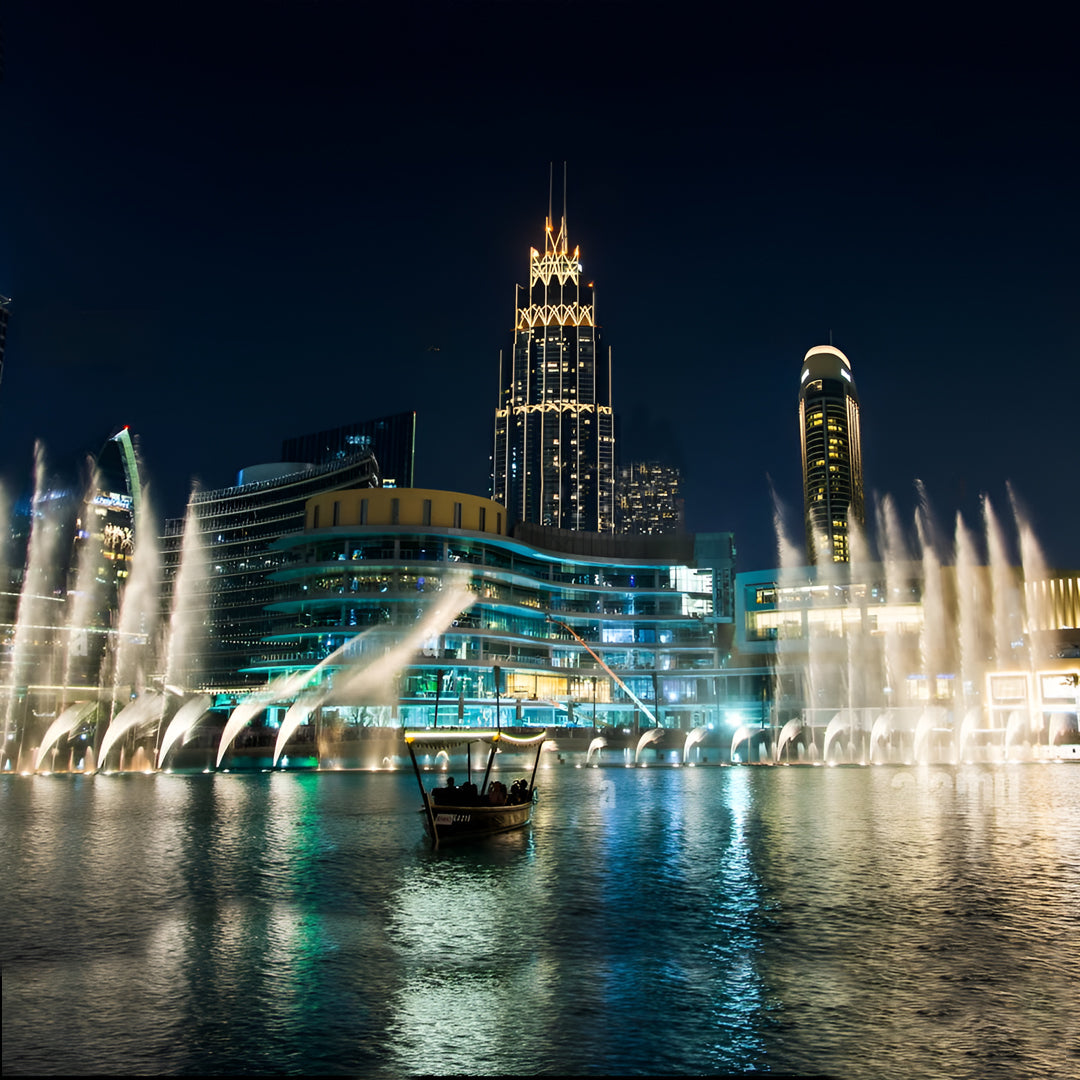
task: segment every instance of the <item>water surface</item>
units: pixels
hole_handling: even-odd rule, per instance
[[[807,1073],[851,1077],[1032,1077],[1080,1075],[1080,1017],[1072,974],[1080,899],[1080,765],[1020,764],[1000,767],[848,768],[547,769],[531,829],[469,848],[431,851],[423,841],[414,777],[404,773],[302,773],[0,778],[0,853],[3,1071],[7,1074],[462,1074]]]

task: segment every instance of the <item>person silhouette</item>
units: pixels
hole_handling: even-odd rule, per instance
[[[431,801],[436,804],[450,804],[456,801],[459,795],[460,789],[456,787],[454,776],[447,776],[445,787],[435,787],[431,793]]]

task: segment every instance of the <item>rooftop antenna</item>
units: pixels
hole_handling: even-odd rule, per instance
[[[831,329],[829,331],[829,343],[830,347],[833,347],[833,333]]]
[[[565,252],[568,248],[567,211],[567,163],[564,159],[564,174],[563,178],[564,184],[564,202],[562,219],[563,251]]]
[[[547,219],[549,225],[552,221],[553,181],[553,162],[549,162],[549,203]]]

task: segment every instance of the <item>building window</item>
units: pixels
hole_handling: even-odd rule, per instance
[[[361,499],[360,504],[360,524],[365,526],[368,522],[368,499]]]
[[[431,526],[432,508],[432,500],[428,499],[423,500],[422,523],[425,526]]]
[[[453,518],[453,528],[461,528],[462,514],[462,505],[459,501],[454,503]]]
[[[332,524],[336,526],[340,525],[340,501],[336,500],[333,502],[332,517]]]
[[[319,505],[315,505],[313,509],[312,520],[312,528],[318,528],[320,519],[320,509]]]
[[[500,511],[496,516],[496,532],[501,535],[502,533],[502,515]]]
[[[400,523],[400,501],[397,497],[391,500],[391,524],[396,525]]]
[[[486,531],[486,508],[480,507],[478,512],[479,526],[479,531]]]

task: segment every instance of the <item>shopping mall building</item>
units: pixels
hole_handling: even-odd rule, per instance
[[[321,711],[343,725],[491,724],[684,729],[740,721],[746,711],[760,712],[767,679],[766,668],[729,670],[734,616],[734,545],[731,533],[649,537],[588,534],[519,524],[509,532],[504,507],[486,499],[445,490],[366,488],[333,491],[308,500],[305,530],[281,537],[274,545],[284,558],[272,575],[274,631],[252,659],[248,672],[269,683],[282,674],[317,668],[312,681],[334,684],[405,642],[451,588],[467,590],[461,607],[444,626],[430,625],[408,648],[408,662],[396,673],[392,686],[367,687],[365,701],[345,701]]]

